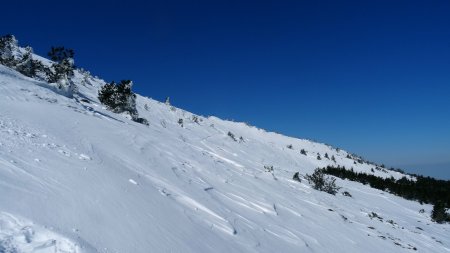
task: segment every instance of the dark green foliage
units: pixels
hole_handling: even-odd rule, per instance
[[[116,113],[128,112],[135,121],[137,117],[137,113],[135,101],[136,95],[131,91],[132,83],[130,80],[122,80],[118,85],[114,82],[105,85],[99,90],[98,97],[101,103],[105,105],[108,109]]]
[[[48,55],[52,61],[54,61],[60,63],[65,60],[71,58],[69,59],[73,59],[74,57],[74,50],[72,49],[67,49],[63,47],[51,47],[51,49],[49,53],[48,51]]]
[[[144,118],[141,118],[137,117],[139,118],[134,119],[134,121],[141,124],[146,125],[148,126],[149,124],[148,120]]]
[[[317,156],[317,160],[322,160],[320,154],[318,152]]]
[[[227,135],[232,139],[235,141],[237,141],[237,139],[236,139],[234,134],[233,133],[229,131]]]
[[[449,216],[446,212],[446,207],[444,203],[440,201],[439,200],[436,204],[435,202],[431,215],[432,220],[436,222],[441,224],[445,222],[450,222],[450,214]]]
[[[115,82],[111,82],[113,83],[106,84],[99,90],[98,97],[100,102],[105,105],[109,108],[112,109],[116,107],[117,106],[115,100],[116,100],[116,96],[117,90]]]
[[[266,172],[268,172],[273,173],[274,169],[274,167],[272,165],[268,166],[270,165],[265,165],[264,168]]]
[[[199,124],[199,120],[198,116],[194,115],[192,115],[192,121],[195,123]]]
[[[336,162],[336,160],[334,156],[335,155],[332,155],[331,160],[335,162]]]
[[[299,172],[296,172],[293,176],[293,180],[300,182],[301,182],[301,180],[299,176]]]
[[[316,169],[312,175],[306,175],[305,177],[308,181],[311,185],[312,184],[313,188],[317,190],[326,192],[330,194],[334,195],[339,191],[340,187],[338,187],[335,183],[336,179],[334,178],[326,177],[322,169]]]
[[[325,153],[324,157],[328,159],[329,159],[329,157],[328,153]]]
[[[30,47],[26,47],[25,49],[25,53],[23,54],[21,59],[17,61],[16,70],[18,71],[24,75],[30,77],[36,77],[37,73],[41,72],[45,73],[44,66],[41,62],[33,59],[32,54],[32,48]]]
[[[349,197],[353,197],[352,196],[348,191],[344,191],[342,194],[345,196]]]
[[[301,149],[300,153],[303,155],[307,155],[307,152],[303,149]]]
[[[32,54],[32,48],[28,47],[24,48],[25,52],[21,53],[18,46],[18,42],[13,35],[7,35],[0,38],[0,63],[11,68],[12,68],[26,76],[33,78],[37,76],[38,72],[45,74],[46,73],[44,65],[39,61],[33,59]]]
[[[17,41],[13,35],[7,35],[0,37],[0,64],[2,64],[9,67],[14,67],[17,63],[17,61],[14,56],[14,50],[17,46],[18,42]]]
[[[68,59],[66,59],[59,63],[54,63],[52,66],[53,71],[50,72],[48,76],[48,81],[51,83],[55,83],[61,80],[66,78],[68,79],[74,76],[74,68],[72,60]]]
[[[365,184],[369,184],[371,187],[385,191],[388,191],[409,200],[415,200],[421,202],[434,204],[441,203],[446,207],[450,207],[450,181],[438,180],[430,177],[426,177],[415,174],[416,180],[411,180],[406,177],[396,180],[392,177],[388,178],[382,178],[370,174],[354,172],[353,170],[348,170],[344,167],[337,166],[339,167],[329,166],[321,170],[326,174],[332,175],[343,179],[347,179]]]
[[[74,74],[74,51],[71,49],[67,49],[63,47],[52,47],[48,55],[54,63],[52,64],[51,71],[48,71],[47,75],[48,79],[48,82],[52,83],[56,83],[61,81],[70,79]],[[69,84],[64,84],[67,85]]]

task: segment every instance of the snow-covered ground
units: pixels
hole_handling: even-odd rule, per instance
[[[302,175],[313,173],[315,168],[333,164],[383,177],[402,178],[402,173],[377,168],[373,165],[356,163],[347,157],[347,152],[322,144],[269,132],[245,124],[198,116],[196,123],[192,113],[138,95],[137,104],[140,117],[148,119],[150,125],[146,126],[129,120],[125,116],[109,112],[98,103],[97,90],[105,82],[76,72],[75,80],[79,87],[79,95],[72,99],[59,95],[51,85],[33,80],[0,65],[0,252],[121,252],[125,253],[172,252],[437,252],[450,252],[450,226],[437,224],[430,221],[431,206],[403,199],[358,183],[338,179],[336,183],[353,196],[348,198],[339,193],[335,196],[313,190],[306,180],[299,182],[292,180],[293,173],[298,172]],[[336,158],[336,163],[324,157],[325,153]],[[273,172],[267,172],[264,166],[273,166]],[[307,155],[300,154],[300,149],[306,149]],[[183,128],[178,123],[179,118],[183,119]],[[227,135],[233,132],[236,141]],[[323,160],[316,159],[319,152]]]

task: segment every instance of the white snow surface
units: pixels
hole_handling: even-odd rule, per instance
[[[245,124],[198,116],[198,123],[194,122],[192,113],[140,96],[136,97],[140,117],[148,119],[150,125],[146,126],[129,120],[126,116],[109,112],[97,100],[97,91],[104,81],[93,77],[86,78],[76,70],[74,81],[79,85],[79,94],[71,99],[60,94],[51,85],[28,78],[4,66],[0,66],[0,253],[42,252],[124,252],[137,253],[160,252],[381,252],[450,252],[450,226],[430,222],[431,205],[422,205],[358,183],[337,179],[337,184],[343,188],[336,196],[314,190],[305,180],[299,182],[292,180],[293,173],[299,172],[301,176],[312,173],[315,168],[332,164],[385,177],[402,178],[403,174],[388,170],[376,170],[374,165],[356,163],[347,157],[347,152],[307,140],[293,138],[262,130]],[[336,158],[336,163],[323,157],[325,153]],[[273,172],[267,172],[263,166],[273,166]],[[234,133],[237,142],[228,136],[228,132]],[[299,153],[302,148],[309,152],[306,156]],[[351,193],[352,197],[342,196],[343,191]],[[184,123],[182,128],[177,122],[181,117]],[[322,160],[316,160],[317,152],[321,154]],[[372,211],[382,218],[371,217]]]

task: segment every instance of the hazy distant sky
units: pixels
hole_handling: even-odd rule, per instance
[[[2,3],[0,32],[15,34],[22,45],[29,44],[40,54],[45,54],[51,45],[62,45],[76,49],[76,64],[107,80],[133,79],[138,93],[161,100],[170,95],[173,104],[201,115],[216,115],[223,118],[245,121],[260,127],[293,136],[312,139],[331,144],[361,155],[371,160],[393,166],[407,166],[412,171],[450,179],[450,1],[299,1],[129,1],[8,1]]]

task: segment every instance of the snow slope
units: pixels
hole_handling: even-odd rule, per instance
[[[81,93],[72,99],[59,95],[51,85],[31,79],[0,65],[0,252],[131,252],[135,253],[162,252],[378,252],[450,252],[450,225],[437,225],[430,221],[431,206],[409,201],[358,183],[338,179],[336,183],[353,196],[348,198],[339,193],[335,196],[314,190],[304,179],[301,183],[291,179],[296,171],[302,175],[329,164],[340,165],[384,177],[402,178],[402,173],[379,169],[374,165],[357,163],[347,158],[347,152],[322,144],[272,133],[253,127],[212,117],[199,117],[198,124],[193,119],[194,114],[138,95],[137,102],[139,114],[150,122],[149,126],[136,123],[122,115],[111,113],[101,106],[96,98],[98,88],[105,82],[76,71],[75,80]],[[325,153],[336,158],[336,163],[323,157]],[[263,166],[273,166],[274,172],[267,172]],[[234,133],[237,141],[228,136],[228,132]],[[177,122],[181,117],[184,123],[182,128]],[[308,152],[306,156],[299,153],[302,148]],[[317,153],[321,154],[323,160],[316,160]]]

